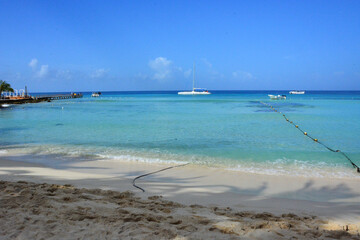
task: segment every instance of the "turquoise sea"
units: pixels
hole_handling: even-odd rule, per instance
[[[120,161],[164,162],[179,163],[188,162],[196,164],[247,172],[264,174],[309,176],[314,177],[359,178],[360,175],[341,154],[331,152],[319,144],[307,138],[281,116],[259,102],[270,103],[312,136],[331,147],[345,152],[356,164],[360,165],[360,91],[333,92],[307,91],[305,95],[289,95],[287,91],[213,91],[213,95],[203,96],[181,96],[173,92],[105,92],[98,98],[91,98],[91,93],[85,93],[83,98],[31,104],[18,105],[5,109],[0,109],[0,155],[24,155],[22,159],[57,166],[70,162],[90,160]],[[287,94],[288,100],[270,100],[266,94]]]

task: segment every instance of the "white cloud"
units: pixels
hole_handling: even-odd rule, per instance
[[[242,71],[236,71],[232,73],[233,78],[239,79],[242,80],[253,80],[257,78],[252,74],[248,72]]]
[[[35,77],[40,78],[46,77],[49,73],[49,66],[47,65],[41,65],[40,69],[38,70],[37,71],[38,60],[35,58],[33,58],[29,63],[28,65],[32,68]]]
[[[93,69],[95,70],[89,72],[66,69],[58,69],[51,67],[50,66],[46,64],[40,65],[40,63],[37,58],[33,58],[28,64],[28,66],[32,68],[33,78],[42,79],[44,79],[56,81],[69,80],[77,78],[84,79],[92,79],[90,78],[96,79],[104,77],[107,77],[107,72],[108,74],[109,70],[105,68],[101,68]]]
[[[153,60],[149,61],[149,65],[151,69],[155,72],[153,76],[154,79],[159,80],[163,80],[167,78],[171,75],[171,65],[173,63],[169,60],[163,57],[158,57]]]
[[[108,70],[103,68],[99,68],[101,69],[97,69],[89,76],[92,78],[100,78],[105,76],[108,72]]]
[[[38,60],[35,58],[31,60],[28,65],[32,68],[35,69],[37,66]]]
[[[38,76],[36,77],[42,78],[47,76],[49,72],[49,68],[48,65],[42,65],[36,75]]]

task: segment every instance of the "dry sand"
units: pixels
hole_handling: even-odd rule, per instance
[[[137,184],[146,190],[145,194],[133,187],[131,183],[133,178],[139,175],[167,167],[163,165],[96,160],[62,164],[52,167],[15,160],[8,156],[2,156],[0,160],[0,212],[0,239],[197,239],[360,239],[360,191],[358,187],[359,179],[311,179],[296,177],[273,176],[242,173],[203,167],[186,166],[172,169],[138,180]]]
[[[16,183],[0,181],[0,224],[1,228],[0,233],[2,239],[126,239],[235,239],[241,236],[245,239],[324,239],[329,238],[342,239],[359,239],[358,230],[351,225],[348,230],[335,230],[336,226],[329,225],[329,223],[314,216],[299,216],[291,213],[278,216],[270,213],[256,213],[244,211],[235,211],[230,208],[206,207],[199,205],[186,206],[175,202],[165,200],[158,196],[154,196],[143,199],[137,197],[131,192],[118,192],[109,190],[76,188],[70,185],[37,184],[21,181]]]

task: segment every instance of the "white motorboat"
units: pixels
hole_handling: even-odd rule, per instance
[[[305,91],[301,91],[293,90],[295,91],[291,91],[288,93],[293,94],[305,94]]]
[[[0,107],[3,108],[7,108],[11,106],[10,104],[1,104]]]
[[[92,93],[91,97],[99,97],[101,94],[101,92],[96,92]]]
[[[267,95],[269,96],[271,100],[285,100],[286,99],[286,95]]]
[[[194,62],[193,71],[193,87],[192,91],[188,91],[178,92],[178,95],[207,95],[212,94],[209,91],[204,88],[195,88],[195,64]]]

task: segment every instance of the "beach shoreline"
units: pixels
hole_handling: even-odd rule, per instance
[[[139,179],[136,184],[145,190],[145,194],[132,185],[132,180],[137,176],[162,169],[172,165],[158,164],[150,164],[134,162],[120,162],[99,160],[74,162],[59,166],[53,167],[21,161],[15,161],[8,157],[2,156],[0,160],[0,180],[5,181],[5,185],[14,184],[18,181],[34,182],[31,184],[68,184],[76,188],[97,189],[108,191],[131,192],[144,201],[153,196],[161,196],[165,199],[185,206],[196,205],[201,205],[209,211],[214,208],[225,209],[229,208],[229,215],[239,212],[250,212],[254,215],[266,212],[275,216],[292,213],[298,217],[307,218],[314,216],[319,220],[327,222],[322,228],[329,228],[340,231],[347,226],[351,226],[352,234],[358,234],[360,223],[360,193],[356,187],[357,181],[349,179],[323,179],[261,175],[241,173],[234,171],[189,165],[171,169]]]

